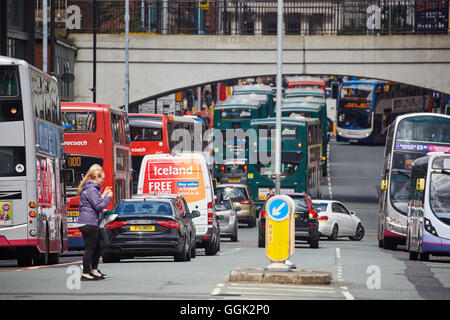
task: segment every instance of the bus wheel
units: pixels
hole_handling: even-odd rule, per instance
[[[60,254],[58,253],[53,253],[49,254],[48,260],[48,264],[52,265],[57,264],[59,264],[60,256]]]
[[[31,266],[33,261],[32,256],[32,251],[27,248],[22,248],[19,250],[18,248],[17,256],[17,260],[18,266],[22,267],[26,267]]]
[[[37,252],[33,258],[34,265],[38,266],[41,265],[47,265],[49,262],[49,241],[48,232],[46,232],[45,237],[45,241],[46,245],[45,246],[45,250],[43,253]]]
[[[410,260],[414,260],[414,261],[418,260],[418,253],[416,252],[410,251],[409,254],[409,258]]]
[[[429,258],[430,254],[428,253],[421,252],[421,249],[419,249],[418,258],[419,261],[429,261]]]
[[[396,250],[397,246],[396,240],[394,239],[389,238],[385,237],[383,242],[384,244],[384,248],[390,250]]]

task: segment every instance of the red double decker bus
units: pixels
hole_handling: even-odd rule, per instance
[[[287,77],[286,80],[288,89],[289,88],[309,88],[322,89],[326,94],[326,83],[322,79],[318,77],[308,76],[296,76],[292,77]]]
[[[144,156],[148,154],[166,154],[171,152],[168,129],[168,122],[172,120],[172,116],[157,114],[130,113],[128,116],[130,128],[131,148],[131,154],[133,173],[133,194],[137,193],[137,185],[141,163]]]
[[[107,104],[89,103],[67,102],[61,105],[63,123],[67,171],[65,170],[69,244],[69,250],[83,249],[84,245],[81,233],[78,228],[77,221],[79,213],[79,198],[76,194],[76,190],[84,175],[93,164],[101,165],[105,173],[105,180],[104,187],[111,186],[115,198],[109,204],[107,209],[112,210],[120,199],[131,197],[131,163],[129,126],[126,114],[118,109],[112,109]]]

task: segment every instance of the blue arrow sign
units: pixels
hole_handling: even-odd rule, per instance
[[[287,218],[289,213],[289,206],[287,202],[281,199],[276,199],[271,202],[269,206],[269,214],[272,219],[276,221],[281,221]]]

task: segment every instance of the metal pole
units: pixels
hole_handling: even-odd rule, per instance
[[[94,0],[93,3],[93,89],[92,87],[93,95],[93,102],[96,103],[96,85],[97,79],[96,72],[97,54],[96,56],[97,46],[97,0]]]
[[[55,50],[56,44],[55,21],[56,0],[55,2],[55,0],[51,0],[51,12],[50,33],[50,74],[55,74],[56,76],[56,68],[55,64],[56,56],[56,48]]]
[[[47,44],[48,39],[47,20],[48,20],[47,13],[48,8],[47,1],[48,0],[43,0],[43,15],[42,22],[43,26],[42,43],[43,64],[42,70],[47,73],[48,67],[47,69],[48,59],[48,47],[47,49],[48,42]]]
[[[126,0],[125,3],[125,56],[125,113],[128,114],[129,94],[129,0]]]
[[[282,93],[282,63],[283,29],[283,0],[278,0],[277,13],[277,38],[278,42],[277,53],[277,79],[276,90],[277,88],[276,97],[276,130],[275,153],[275,191],[278,196],[280,193],[281,155],[281,115]]]
[[[168,34],[168,2],[169,1],[165,0],[163,2],[163,27],[162,34]]]

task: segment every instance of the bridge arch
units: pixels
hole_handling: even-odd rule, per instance
[[[276,74],[276,59],[277,41],[276,36],[253,36],[241,35],[219,36],[177,35],[137,35],[130,35],[129,57],[130,83],[130,104],[184,88],[236,78],[252,77]],[[306,36],[286,35],[283,40],[283,74],[322,74],[345,75],[394,81],[450,94],[450,35],[347,36]],[[124,80],[125,76],[124,55],[124,35],[97,35],[97,101],[116,106],[124,106]],[[78,49],[75,65],[75,101],[90,101],[92,82],[92,35],[84,34],[77,34],[70,37]]]

